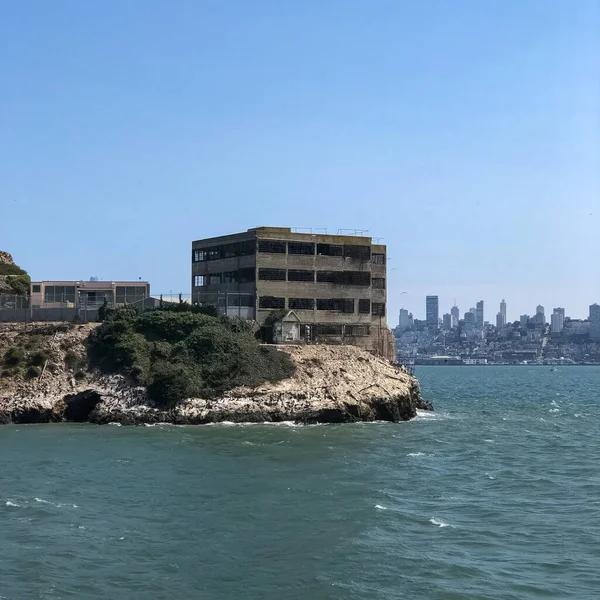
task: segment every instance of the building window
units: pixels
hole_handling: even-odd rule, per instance
[[[41,291],[41,285],[37,284],[39,285],[33,285],[32,288],[32,293],[40,293]]]
[[[371,304],[369,299],[359,299],[358,310],[360,315],[361,314],[370,314],[371,310]]]
[[[372,315],[379,316],[385,316],[385,303],[372,303]]]
[[[372,281],[372,287],[376,289],[385,289],[385,278],[373,278]]]
[[[316,326],[318,336],[342,336],[342,325],[326,324],[321,324]]]
[[[301,255],[315,255],[315,244],[311,242],[288,242],[288,254]]]
[[[146,296],[146,286],[116,286],[116,304],[131,304],[143,300]]]
[[[44,293],[44,302],[54,302],[63,303],[67,302],[71,303],[75,303],[75,286],[45,286]]]
[[[325,283],[342,284],[344,275],[342,271],[317,271],[316,277],[318,283]]]
[[[222,273],[222,283],[226,284],[229,283],[235,283],[237,279],[237,272],[235,271],[229,271],[231,272],[226,272]]]
[[[201,249],[202,250],[194,250],[193,253],[193,262],[201,262],[207,260],[207,254],[205,250]]]
[[[367,271],[344,271],[343,273],[344,285],[366,286],[370,286],[371,280],[370,273]]]
[[[259,252],[264,253],[273,253],[286,254],[286,242],[270,240],[259,240],[258,244],[258,248]]]
[[[227,302],[228,306],[237,307],[254,307],[254,303],[255,299],[253,295],[249,294],[242,294],[229,293],[227,296]]]
[[[385,254],[379,253],[373,253],[371,259],[371,260],[373,264],[377,264],[384,265],[385,263]]]
[[[310,298],[288,298],[288,309],[305,310],[314,310],[315,303],[314,299]]]
[[[221,284],[221,275],[222,274],[219,273],[215,274],[210,274],[205,276],[206,278],[206,285],[217,285]]]
[[[203,275],[198,275],[194,277],[194,286],[198,287],[206,285],[205,284],[205,276]]]
[[[264,309],[285,309],[285,298],[281,297],[263,296],[259,298],[259,308]]]
[[[288,281],[303,282],[314,282],[315,278],[315,273],[311,270],[288,270]]]
[[[255,281],[256,273],[254,268],[242,268],[237,271],[237,277],[238,283],[247,283]]]
[[[286,269],[260,268],[259,271],[259,280],[274,281],[286,281]]]
[[[317,299],[317,310],[322,310],[339,312],[348,313],[354,313],[354,299],[347,299],[343,298],[341,299]]]
[[[371,257],[371,247],[364,245],[344,245],[344,257],[347,258],[363,260],[368,261]]]
[[[226,258],[244,256],[249,255],[253,255],[256,250],[256,244],[254,240],[248,240],[248,241],[232,243],[228,244],[222,246],[222,257]]]
[[[357,337],[368,336],[370,335],[370,325],[346,325],[344,329],[344,334],[347,336]]]
[[[324,244],[320,243],[322,244],[317,244],[317,254],[325,256],[332,256],[343,257],[343,246],[339,245],[328,244]]]

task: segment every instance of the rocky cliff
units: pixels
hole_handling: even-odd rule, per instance
[[[238,387],[214,399],[190,399],[182,401],[167,409],[158,408],[148,399],[145,389],[135,385],[123,375],[105,376],[87,369],[86,340],[95,325],[49,324],[28,325],[0,324],[0,423],[15,423],[68,421],[89,421],[101,424],[116,422],[123,424],[167,422],[181,424],[200,424],[225,421],[246,422],[294,421],[302,423],[370,421],[376,420],[403,421],[415,417],[417,408],[431,409],[430,405],[421,399],[418,381],[401,368],[352,346],[283,346],[280,351],[288,353],[296,366],[294,375],[284,380],[251,388]]]

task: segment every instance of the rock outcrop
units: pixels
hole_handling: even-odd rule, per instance
[[[165,422],[179,424],[203,424],[227,421],[236,422],[269,422],[292,421],[306,424],[323,422],[334,423],[381,420],[398,422],[415,418],[417,409],[432,409],[431,405],[421,399],[418,381],[403,368],[353,346],[282,346],[279,351],[288,352],[296,366],[296,373],[288,379],[251,388],[238,387],[214,399],[187,399],[167,409],[155,406],[148,398],[145,390],[119,374],[109,376],[88,372],[80,368],[85,356],[85,341],[94,324],[72,326],[45,324],[27,332],[17,325],[0,327],[0,358],[8,345],[27,336],[35,336],[36,342],[48,357],[40,376],[29,380],[16,380],[0,377],[0,423],[54,422],[64,420],[102,424],[117,422],[126,425]],[[67,355],[80,358],[78,370],[68,366]]]

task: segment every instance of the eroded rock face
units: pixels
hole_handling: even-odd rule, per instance
[[[64,396],[64,402],[65,406],[63,416],[67,421],[80,422],[87,422],[91,413],[102,400],[102,396],[95,390],[85,390],[76,394],[72,394]]]

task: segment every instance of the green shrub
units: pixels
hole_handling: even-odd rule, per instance
[[[22,349],[18,347],[12,347],[8,348],[4,355],[4,365],[10,367],[15,367],[21,364],[25,360],[25,355]]]
[[[86,378],[86,374],[83,370],[79,370],[74,374],[74,378],[79,381]]]
[[[67,368],[71,370],[76,371],[84,367],[85,365],[85,361],[82,357],[72,350],[68,350],[65,355],[64,361]]]
[[[288,354],[259,345],[254,338],[251,326],[240,321],[206,314],[202,307],[179,304],[190,308],[176,310],[171,308],[159,309],[141,314],[127,308],[110,315],[90,336],[88,344],[88,357],[91,365],[109,373],[120,372],[133,376],[138,383],[147,387],[149,396],[159,404],[168,405],[187,397],[213,397],[239,385],[255,386],[266,381],[276,381],[291,376],[294,370],[293,364]]]
[[[29,359],[29,364],[33,366],[43,366],[46,361],[50,359],[50,353],[46,350],[40,350],[32,355]]]

